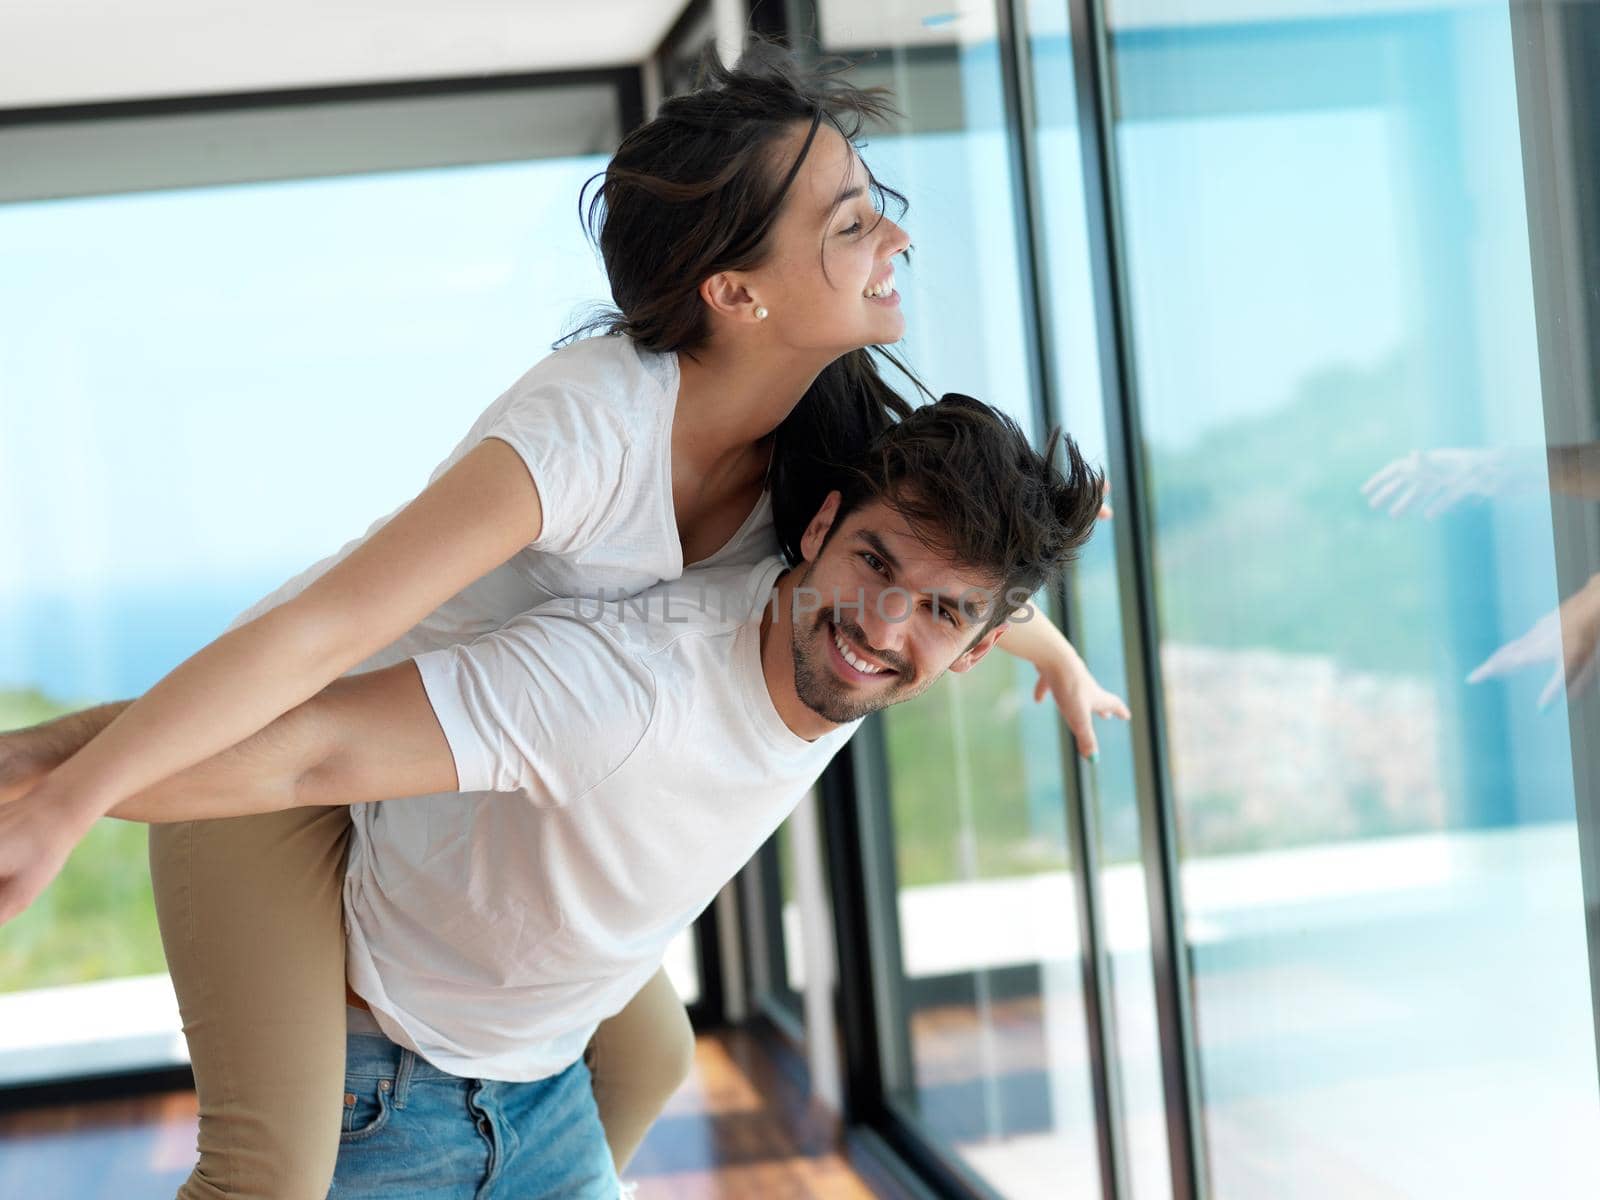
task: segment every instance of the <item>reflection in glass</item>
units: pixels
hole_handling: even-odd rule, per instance
[[[1549,497],[1513,449],[1544,442],[1510,20],[1504,7],[1467,4],[1315,22],[1218,3],[1183,9],[1156,2],[1115,9],[1116,140],[1143,445],[1151,494],[1162,673],[1212,1193],[1233,1200],[1274,1198],[1580,1196],[1600,1185],[1590,1134],[1599,1114],[1568,725],[1538,711],[1549,672],[1507,670],[1519,638],[1558,604]]]

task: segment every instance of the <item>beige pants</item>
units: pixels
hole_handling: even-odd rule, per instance
[[[178,1194],[180,1200],[323,1200],[332,1177],[341,1126],[346,1020],[341,884],[350,828],[349,809],[338,806],[150,827],[150,861],[159,925],[193,1063],[199,1107],[198,1164]],[[601,1025],[588,1051],[598,1108],[619,1171],[689,1070],[694,1043],[685,1012],[663,971],[658,973],[623,1011]]]

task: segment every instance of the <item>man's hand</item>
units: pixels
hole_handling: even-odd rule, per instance
[[[1124,701],[1101,686],[1072,646],[1063,641],[1064,651],[1045,661],[1035,664],[1038,676],[1033,695],[1036,702],[1052,696],[1074,738],[1080,755],[1093,760],[1099,754],[1093,721],[1094,716],[1127,720],[1132,716]]]
[[[47,774],[76,754],[127,707],[129,702],[118,701],[83,710],[23,729],[0,733],[0,803],[18,799],[39,784]]]
[[[0,734],[0,804],[15,800],[31,791],[56,763],[46,762],[41,757],[40,739],[36,729],[24,729]]]
[[[48,779],[26,795],[0,807],[0,926],[24,912],[58,873],[70,853],[94,822],[89,808],[55,792]]]

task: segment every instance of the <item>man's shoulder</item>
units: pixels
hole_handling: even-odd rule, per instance
[[[708,645],[728,640],[742,627],[759,620],[783,563],[775,556],[756,564],[735,564],[686,571],[678,580],[665,581],[632,596],[594,595],[552,601],[535,611],[586,627],[622,652],[645,662],[665,656],[696,656]]]

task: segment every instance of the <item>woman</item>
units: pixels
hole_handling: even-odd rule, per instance
[[[898,340],[903,331],[891,262],[909,246],[903,230],[879,211],[876,186],[850,142],[864,120],[888,114],[884,95],[800,71],[778,49],[758,44],[734,71],[712,65],[706,88],[665,102],[658,117],[624,140],[589,211],[618,311],[592,336],[555,351],[488,408],[416,499],[243,614],[234,627],[174,670],[24,799],[0,810],[0,920],[8,919],[44,887],[82,831],[126,797],[245,738],[337,677],[479,636],[549,597],[635,592],[681,573],[686,563],[756,561],[780,544],[789,551],[828,487],[826,464],[904,408],[863,350]],[[152,827],[151,858],[161,929],[191,1048],[201,1112],[200,1161],[180,1197],[323,1196],[336,1158],[345,1029],[341,871],[352,820],[342,808]],[[591,1052],[597,1102],[619,1170],[686,1071],[691,1041],[681,1006],[660,974],[597,1033]],[[1055,629],[1033,620],[1005,639],[1037,666],[1082,738],[1090,711],[1118,711]]]

